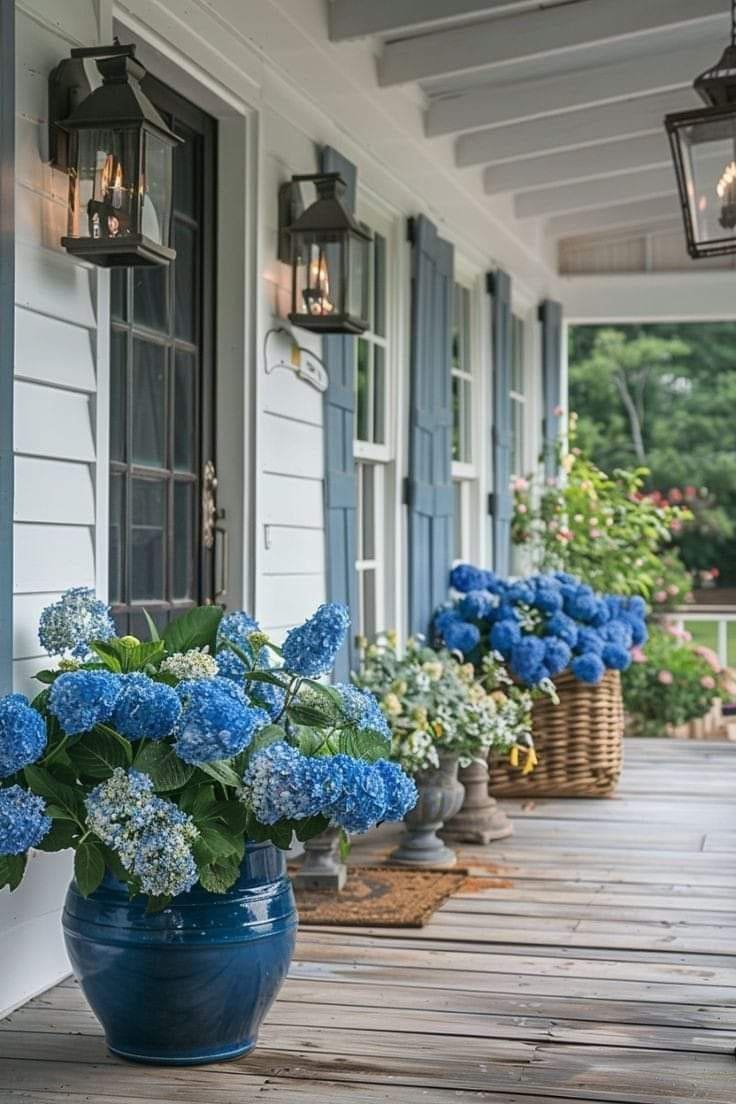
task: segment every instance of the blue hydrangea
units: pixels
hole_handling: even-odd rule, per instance
[[[120,680],[120,691],[112,717],[112,725],[120,734],[133,741],[143,738],[161,740],[172,733],[181,715],[181,702],[175,690],[166,684],[156,682],[143,673],[135,673],[122,676]]]
[[[271,719],[275,720],[282,715],[285,702],[285,691],[275,684],[253,680],[249,680],[247,687],[247,697],[251,704],[265,709]],[[247,669],[245,663],[235,653],[228,649],[224,649],[217,653],[217,659],[220,676],[243,686]],[[264,648],[259,654],[256,664],[256,670],[272,670],[272,666],[269,654]]]
[[[381,758],[373,764],[373,769],[379,773],[383,781],[386,799],[387,803],[383,813],[383,821],[400,821],[416,804],[418,800],[418,791],[414,780],[402,770],[398,764]]]
[[[477,626],[468,622],[460,621],[448,623],[443,634],[445,645],[452,651],[459,651],[466,657],[476,648],[480,641],[480,631]]]
[[[542,612],[548,614],[553,614],[562,609],[563,599],[558,586],[550,585],[538,585],[534,596],[533,605]]]
[[[495,623],[492,627],[489,638],[491,647],[505,658],[509,658],[513,648],[521,639],[522,634],[519,624],[514,620],[503,620]]]
[[[175,896],[192,888],[198,877],[196,864],[190,847],[199,835],[193,821],[173,803],[155,795],[150,777],[133,769],[116,768],[110,778],[93,789],[86,798],[87,822],[90,829],[116,853],[127,872],[139,881],[143,892],[157,896]]]
[[[579,630],[575,650],[580,654],[587,652],[592,652],[601,656],[605,642],[599,633],[593,628],[584,627]]]
[[[216,654],[218,673],[220,677],[228,679],[242,686],[247,669],[244,662],[235,652],[228,648],[223,648]]]
[[[44,608],[40,616],[38,634],[41,645],[51,655],[63,655],[68,652],[74,657],[83,660],[90,655],[89,643],[94,640],[107,640],[114,636],[116,631],[108,606],[97,598],[93,589],[84,587],[74,587],[65,591],[60,599]]]
[[[483,578],[483,588],[494,595],[500,595],[505,593],[506,584],[501,578],[492,571],[487,570],[482,572]]]
[[[229,640],[250,656],[252,654],[249,639],[250,634],[259,631],[259,623],[243,610],[234,610],[223,616],[218,627],[217,639],[219,644],[224,640]],[[218,664],[221,657],[218,656]]]
[[[640,596],[633,596],[628,599],[628,609],[630,613],[642,621],[646,618],[648,611],[647,605],[644,599]]]
[[[496,603],[493,597],[488,591],[482,590],[477,590],[466,593],[458,604],[458,611],[461,617],[466,620],[481,620],[487,616],[491,609],[495,607]]]
[[[609,643],[604,646],[601,657],[603,662],[607,668],[622,671],[626,670],[631,665],[631,657],[629,649],[617,643]]]
[[[332,767],[338,769],[341,775],[341,786],[338,798],[331,805],[329,811],[332,821],[348,833],[357,833],[364,832],[384,818],[389,802],[382,772],[376,769],[374,765],[347,755],[335,755],[330,761]]]
[[[65,734],[72,735],[91,730],[96,724],[110,721],[122,685],[120,677],[105,671],[94,671],[80,670],[61,674],[52,684],[48,701],[48,709],[57,719]]]
[[[450,586],[460,593],[468,593],[472,591],[487,589],[486,584],[488,580],[487,573],[483,570],[466,563],[460,563],[453,568],[450,575]]]
[[[507,591],[507,599],[514,604],[519,604],[532,605],[535,598],[535,591],[533,586],[524,580],[520,580],[512,584]]]
[[[580,586],[573,595],[564,601],[564,611],[576,621],[590,622],[596,614],[598,605],[596,597],[591,588],[586,586]]]
[[[18,855],[39,844],[50,830],[52,826],[52,820],[45,814],[46,804],[42,798],[16,785],[0,790],[0,855]]]
[[[453,607],[449,608],[445,607],[437,610],[434,615],[433,622],[435,632],[442,638],[447,626],[461,622],[462,618],[457,610]]]
[[[631,647],[633,638],[633,633],[630,625],[625,621],[618,619],[612,619],[599,629],[602,640],[612,643],[615,643],[627,648]]]
[[[509,602],[502,598],[497,607],[490,611],[487,620],[492,623],[506,621],[519,622],[519,611]]]
[[[333,668],[337,654],[345,641],[351,618],[346,607],[338,603],[328,603],[320,606],[313,616],[302,625],[289,631],[283,646],[283,658],[286,671],[293,674],[314,678],[327,673]]]
[[[592,617],[590,619],[590,624],[595,628],[599,628],[609,620],[610,616],[608,605],[603,597],[597,595],[596,600],[596,607]]]
[[[534,636],[525,636],[513,648],[511,654],[511,668],[514,674],[524,683],[529,686],[536,685],[547,673],[544,666],[545,658],[545,643],[541,638]]]
[[[346,717],[360,730],[370,730],[384,737],[388,742],[391,738],[391,730],[375,696],[369,691],[360,689],[350,684],[335,684],[334,688],[340,695],[342,709]]]
[[[29,705],[26,698],[19,694],[10,694],[0,699],[0,779],[8,777],[24,767],[37,761],[45,749],[47,740],[46,725],[41,715]]]
[[[177,688],[183,700],[184,708],[175,736],[175,749],[178,756],[187,763],[196,764],[229,759],[243,751],[250,743],[256,731],[269,723],[269,716],[264,710],[249,705],[242,690],[229,679],[217,678],[209,680],[196,680],[183,683]]]
[[[562,612],[557,612],[547,621],[546,631],[549,635],[558,636],[563,640],[573,649],[577,641],[578,629],[575,623],[569,616]]]
[[[243,778],[242,796],[260,823],[270,826],[283,819],[301,820],[321,813],[336,798],[341,782],[341,772],[335,768],[333,759],[324,757],[307,757],[286,742],[279,741],[268,745],[253,755]]]
[[[633,645],[640,646],[647,642],[648,636],[648,630],[645,622],[631,612],[627,612],[623,617],[631,632],[631,641]]]
[[[545,653],[544,658],[544,664],[549,676],[553,678],[563,672],[569,666],[572,656],[572,652],[570,647],[565,641],[558,637],[549,637],[544,640]]]
[[[600,656],[594,653],[590,652],[578,656],[573,659],[571,665],[571,669],[576,678],[583,682],[591,684],[596,684],[600,682],[605,672],[604,664]]]

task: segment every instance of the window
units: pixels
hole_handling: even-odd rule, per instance
[[[524,355],[524,321],[519,316],[512,314],[511,319],[511,384],[510,388],[512,444],[511,451],[511,464],[512,476],[524,476],[526,464],[525,455],[525,443],[526,385]]]
[[[478,400],[474,392],[474,350],[472,320],[472,291],[467,285],[456,283],[454,289],[454,309],[451,370],[453,426],[452,430],[452,470],[454,494],[454,542],[453,555],[456,560],[471,559],[473,555],[471,522],[477,475],[474,439],[474,402]]]
[[[110,404],[109,596],[119,631],[147,638],[144,608],[161,628],[177,612],[213,599],[212,552],[201,537],[202,466],[213,457],[213,280],[204,277],[212,270],[214,231],[214,179],[216,127],[214,120],[148,76],[145,90],[183,142],[174,151],[172,239],[178,255],[170,266],[115,268],[111,274]]]
[[[357,544],[358,606],[356,632],[370,640],[389,627],[386,594],[384,583],[387,555],[387,529],[386,524],[388,473],[393,461],[388,420],[389,406],[390,342],[389,338],[388,233],[377,230],[373,219],[373,240],[370,249],[369,329],[356,341],[354,454],[356,461],[357,493]]]

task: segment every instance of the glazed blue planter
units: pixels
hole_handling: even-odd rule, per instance
[[[64,939],[74,972],[89,1003],[103,1026],[110,1051],[132,1061],[184,1065],[233,1059],[254,1049],[260,1025],[285,978],[293,953],[297,920],[292,888],[286,874],[284,854],[268,843],[248,844],[239,879],[225,895],[212,894],[198,886],[177,898],[162,912],[146,916],[144,898],[129,900],[126,888],[108,873],[100,888],[85,900],[72,883],[68,891],[63,916]]]

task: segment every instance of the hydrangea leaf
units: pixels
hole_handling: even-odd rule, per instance
[[[55,822],[50,830],[37,846],[37,849],[46,852],[58,852],[73,847],[73,842],[79,833],[79,826],[66,818]],[[47,815],[54,816],[54,806],[48,805],[46,809]]]
[[[106,669],[114,673],[121,673],[123,669],[121,661],[113,645],[110,643],[102,641],[92,641],[89,646],[99,658]]]
[[[24,855],[6,855],[0,856],[0,889],[8,886],[11,892],[16,889],[22,880],[28,858]]]
[[[162,637],[168,653],[185,652],[194,648],[201,648],[209,646],[213,652],[218,628],[223,612],[221,608],[213,605],[193,608],[170,622],[163,631]]]
[[[269,837],[272,843],[278,848],[282,850],[288,850],[291,845],[292,838],[296,822],[282,822],[269,826]]]
[[[216,761],[209,763],[202,763],[198,764],[198,768],[210,777],[226,786],[239,787],[241,780],[239,776],[227,762],[223,761]]]
[[[312,706],[300,704],[295,704],[287,709],[287,714],[290,720],[297,725],[323,727],[330,723],[330,718],[325,715],[324,711]]]
[[[310,727],[302,726],[296,726],[292,735],[296,737],[296,745],[301,752],[307,756],[316,756],[325,746],[325,735],[324,731],[316,731]]]
[[[32,676],[34,679],[46,685],[52,684],[61,672],[58,670],[45,669],[38,672]]]
[[[235,883],[240,871],[240,862],[236,856],[229,856],[203,867],[200,871],[200,881],[203,887],[210,892],[217,893],[225,893]]]
[[[300,842],[304,842],[319,834],[327,829],[330,823],[329,818],[321,814],[298,821],[295,830],[296,837]]]
[[[134,768],[150,777],[157,792],[165,792],[181,788],[188,783],[194,772],[194,767],[182,761],[168,744],[156,742],[144,745],[137,753],[133,764]]]
[[[242,861],[244,849],[244,842],[242,838],[228,832],[224,829],[210,826],[202,826],[198,824],[199,836],[192,845],[192,850],[199,867],[206,866],[233,855]]]
[[[180,796],[178,802],[180,809],[190,815],[195,816],[204,814],[209,808],[215,804],[215,796],[214,785],[208,784],[193,786],[184,791]]]
[[[146,915],[151,915],[163,911],[170,904],[173,899],[170,895],[149,895],[147,902]]]
[[[127,740],[117,739],[106,731],[96,731],[84,735],[72,748],[70,756],[80,773],[96,780],[103,780],[109,777],[116,767],[127,768],[133,760],[132,746]]]
[[[356,758],[372,762],[387,756],[387,743],[385,737],[369,729],[358,730],[354,728],[349,728],[340,733],[338,749],[339,753],[350,755]]]
[[[249,758],[258,751],[267,746],[273,743],[285,740],[285,731],[280,725],[268,725],[256,732],[247,750]]]
[[[85,820],[85,810],[82,795],[71,786],[55,778],[51,772],[41,767],[32,765],[25,768],[24,773],[27,784],[32,791],[57,807],[78,824],[83,824]]]
[[[247,812],[247,822],[246,835],[248,839],[257,842],[264,842],[270,839],[270,829],[267,825],[262,825],[251,812]]]
[[[150,638],[152,642],[158,642],[160,639],[160,635],[157,626],[148,612],[144,607],[142,613],[146,622],[149,632]]]
[[[288,688],[288,681],[281,678],[272,672],[259,670],[246,671],[243,677],[245,681],[251,681],[267,683],[280,687],[282,689]]]
[[[209,815],[219,818],[232,832],[242,836],[247,833],[248,817],[247,811],[242,803],[238,801],[218,801],[209,811]]]
[[[80,843],[75,854],[74,867],[74,873],[76,884],[82,896],[87,897],[99,887],[105,875],[105,863],[99,845],[90,838]]]

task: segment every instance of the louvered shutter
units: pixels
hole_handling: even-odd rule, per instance
[[[493,481],[493,492],[491,504],[494,570],[504,576],[509,574],[511,563],[511,523],[513,512],[513,499],[510,486],[512,455],[512,417],[510,393],[511,377],[511,281],[508,273],[498,270],[488,275],[488,289],[491,295],[491,312],[493,359],[493,427],[492,431]]]
[[[560,303],[552,300],[544,300],[539,306],[539,319],[542,325],[542,371],[544,414],[543,429],[543,442],[545,474],[554,477],[557,473],[557,446],[559,430],[559,416],[555,411],[561,404],[562,316],[562,307]]]

